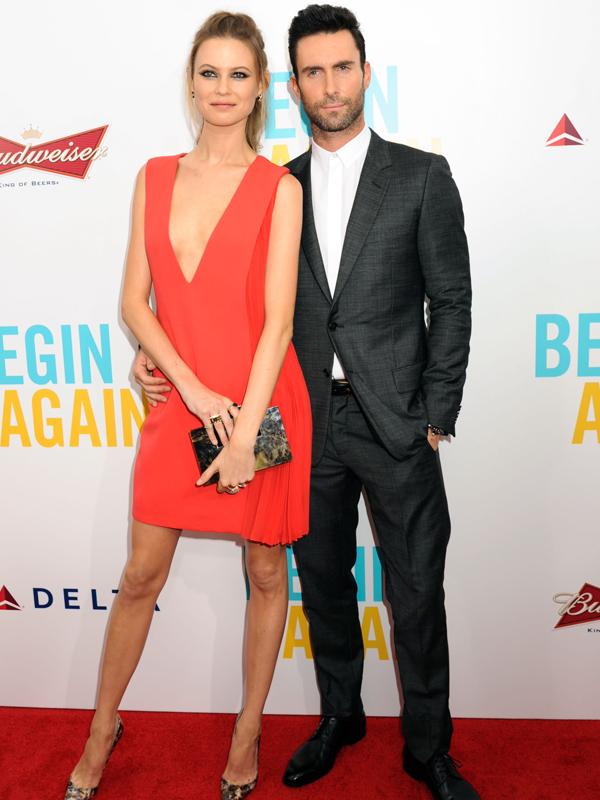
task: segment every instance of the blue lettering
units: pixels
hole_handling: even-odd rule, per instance
[[[61,326],[61,335],[63,355],[63,360],[66,384],[74,384],[75,380],[74,367],[73,348],[71,326],[66,324]]]
[[[292,548],[286,548],[288,577],[288,588],[289,600],[295,602],[302,602],[302,595],[299,580],[299,576]],[[294,582],[297,581],[297,589]]]
[[[600,313],[580,314],[579,320],[578,357],[578,376],[586,377],[595,376],[600,376],[600,366],[594,366],[590,365],[590,350],[595,349],[600,349],[600,339],[595,339],[591,338],[591,327],[594,323],[600,325]]]
[[[34,608],[38,609],[49,608],[53,603],[53,597],[52,593],[48,590],[44,588],[38,587],[33,587],[33,594]],[[41,597],[42,593],[46,595],[45,602],[43,597]]]
[[[7,375],[5,361],[16,358],[16,350],[5,349],[3,340],[5,335],[14,335],[18,334],[18,326],[0,326],[0,383],[11,385],[24,384],[23,376],[17,375]]]
[[[356,561],[353,570],[354,575],[357,586],[357,602],[365,602],[366,598],[366,581],[365,558],[365,550],[364,546],[358,546],[356,550]]]
[[[108,607],[105,605],[101,605],[98,603],[97,592],[96,588],[91,590],[92,602],[92,606],[93,610],[107,610]]]
[[[376,101],[385,127],[389,133],[396,133],[398,129],[398,91],[397,66],[388,66],[386,70],[387,84],[387,98],[374,70],[371,74],[371,83],[365,94],[365,121],[368,126],[375,127],[374,118],[374,105]]]
[[[36,337],[40,337],[45,344],[53,344],[54,340],[50,329],[43,325],[34,325],[27,329],[25,336],[25,345],[27,368],[29,377],[32,382],[41,385],[49,383],[57,383],[56,360],[54,354],[38,354],[36,344]],[[45,371],[41,372],[38,369],[38,360],[40,365],[45,365]]]
[[[383,602],[383,586],[382,565],[378,547],[373,547],[373,602]]]
[[[113,382],[112,374],[111,353],[110,349],[109,326],[105,323],[100,325],[100,348],[97,344],[88,325],[78,325],[79,335],[80,352],[82,371],[82,383],[89,384],[92,382],[90,356],[92,356],[97,368],[104,383],[109,384]]]
[[[268,91],[268,114],[265,131],[265,139],[273,139],[271,138],[283,139],[293,138],[295,135],[295,128],[278,128],[276,121],[276,110],[289,109],[290,101],[289,96],[284,98],[275,98],[275,87],[277,83],[283,83],[287,84],[291,73],[286,71],[284,72],[275,72],[270,74],[270,83]]]
[[[535,373],[536,377],[556,377],[565,374],[570,365],[570,353],[568,348],[565,344],[570,334],[570,326],[566,317],[558,314],[541,314],[536,316],[536,360]],[[558,363],[553,367],[548,366],[548,351],[555,351],[558,355]],[[556,325],[557,332],[555,337],[549,338],[549,325]]]
[[[80,609],[80,605],[76,604],[78,599],[78,589],[74,588],[73,589],[65,588],[63,589],[64,603],[65,609]]]

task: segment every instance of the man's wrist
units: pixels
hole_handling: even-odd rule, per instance
[[[428,429],[435,435],[443,436],[447,436],[449,434],[443,428],[430,424],[428,424]]]

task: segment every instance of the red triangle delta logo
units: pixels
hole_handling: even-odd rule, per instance
[[[17,610],[22,610],[17,602],[5,585],[0,588],[0,611]]]
[[[583,145],[584,142],[577,130],[566,114],[564,114],[546,141],[546,146],[560,146]]]

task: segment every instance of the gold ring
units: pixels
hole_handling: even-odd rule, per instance
[[[213,424],[218,421],[222,421],[222,418],[220,414],[216,414],[218,415],[209,416],[209,419]]]

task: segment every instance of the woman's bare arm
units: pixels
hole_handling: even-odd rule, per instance
[[[232,440],[253,444],[276,385],[286,352],[292,338],[294,309],[296,296],[300,242],[302,223],[302,187],[294,176],[287,174],[280,179],[273,210],[265,277],[265,321],[253,360],[247,387],[241,410],[236,420]]]
[[[266,410],[272,397],[293,332],[293,321],[297,284],[300,240],[302,225],[302,187],[294,176],[287,174],[280,179],[273,209],[265,276],[265,321],[253,359],[248,382],[241,409],[236,418],[231,438],[227,446],[204,473],[198,483],[202,484],[215,472],[220,472],[219,488],[252,479],[254,459],[253,453],[255,440]]]

